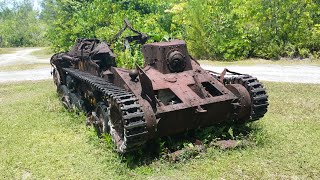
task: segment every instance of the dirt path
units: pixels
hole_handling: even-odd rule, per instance
[[[26,64],[45,63],[49,63],[48,59],[46,58],[38,58],[30,54],[33,52],[39,50],[41,50],[41,48],[28,48],[22,49],[21,47],[21,49],[11,54],[0,54],[0,66],[4,66],[17,65]]]
[[[256,77],[260,80],[267,81],[280,82],[284,82],[307,83],[313,83],[320,84],[320,67],[316,66],[302,65],[292,65],[288,66],[274,65],[267,65],[263,64],[265,65],[243,66],[236,66],[218,67],[207,65],[201,65],[204,69],[211,70],[217,72],[222,72],[224,68],[228,68],[229,70],[241,73],[248,74],[249,74]]]
[[[222,72],[224,68],[241,73],[249,74],[254,76],[263,81],[285,82],[308,83],[315,83],[320,84],[320,67],[316,66],[300,65],[292,65],[288,66],[274,65],[268,65],[240,66],[225,66],[227,67],[214,66],[202,64],[201,66],[205,69],[211,70],[217,72]],[[25,64],[44,63],[50,63],[48,58],[41,59],[31,55],[32,52],[41,49],[39,48],[27,48],[19,50],[14,53],[10,54],[6,54],[0,55],[0,66],[17,65]],[[35,69],[19,71],[0,71],[0,83],[3,82],[17,81],[32,80],[51,79],[50,68],[42,68],[38,69]]]
[[[49,59],[47,58],[39,58],[32,55],[31,53],[38,50],[41,50],[41,48],[28,48],[22,49],[22,48],[17,51],[13,53],[9,54],[1,54],[0,57],[0,66],[8,66],[21,65],[25,65],[41,63],[48,64],[48,67],[49,67]],[[36,80],[47,79],[51,78],[50,72],[50,68],[46,68],[43,68],[39,69],[34,69],[18,71],[0,71],[0,83],[3,82],[19,81],[30,80]]]
[[[51,79],[50,68],[40,68],[42,69],[37,69],[18,71],[9,71],[1,72],[0,70],[0,83],[3,82],[21,81],[30,80],[36,80]]]

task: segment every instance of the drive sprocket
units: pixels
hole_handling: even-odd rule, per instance
[[[261,82],[258,81],[257,78],[253,77],[249,75],[234,75],[236,76],[229,77],[225,77],[224,79],[224,83],[225,85],[230,84],[239,84],[245,87],[250,95],[251,99],[251,103],[250,116],[245,119],[237,119],[243,122],[246,122],[255,121],[263,117],[267,111],[269,103],[268,102],[268,96],[266,90]]]

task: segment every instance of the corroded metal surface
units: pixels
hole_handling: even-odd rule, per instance
[[[115,58],[108,44],[97,39],[78,39],[73,49],[66,53],[60,53],[53,56],[50,61],[53,67],[54,82],[60,92],[63,103],[69,110],[75,107],[84,111],[88,118],[88,124],[92,124],[97,130],[98,135],[102,136],[106,133],[110,133],[116,145],[118,152],[123,153],[140,148],[147,140],[179,133],[194,129],[225,123],[243,123],[259,119],[266,113],[268,105],[268,98],[262,84],[255,78],[248,75],[244,75],[226,70],[221,74],[215,75],[202,69],[197,61],[189,55],[186,43],[181,40],[175,40],[168,42],[157,42],[145,44],[147,36],[133,29],[127,21],[126,26],[116,35],[117,39],[127,27],[138,35],[131,38],[125,38],[126,41],[131,40],[143,44],[142,51],[145,61],[145,66],[130,70],[116,67]]]

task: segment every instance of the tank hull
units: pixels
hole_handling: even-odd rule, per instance
[[[197,63],[192,61],[190,70],[171,74],[163,74],[150,66],[146,66],[141,72],[145,77],[138,76],[134,81],[129,77],[130,70],[119,68],[113,68],[112,71],[115,76],[114,83],[134,93],[139,100],[139,104],[143,106],[146,121],[150,139],[179,133],[197,128],[211,126],[215,124],[225,123],[231,120],[234,112],[234,106],[232,103],[236,101],[237,97],[215,78],[209,73],[202,69]],[[147,90],[143,89],[148,85],[151,86]],[[177,102],[167,102],[172,99]]]
[[[141,67],[137,65],[135,69],[125,69],[116,67],[115,57],[108,44],[96,39],[79,39],[71,52],[55,54],[50,61],[53,68],[54,80],[64,106],[68,109],[76,108],[84,111],[87,116],[87,124],[94,126],[100,137],[107,133],[111,135],[119,153],[125,153],[141,148],[146,141],[159,137],[168,136],[196,129],[224,123],[243,123],[256,120],[264,116],[267,111],[268,103],[268,97],[263,86],[256,78],[226,70],[220,74],[213,74],[201,68],[199,63],[189,55],[185,41],[178,40],[165,42],[150,43],[142,46],[142,50],[145,60],[145,66]],[[146,40],[144,34],[137,34],[139,38]],[[224,77],[227,72],[232,73],[231,77]]]

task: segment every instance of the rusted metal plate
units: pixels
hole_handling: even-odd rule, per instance
[[[151,105],[153,114],[152,119],[145,118],[147,122],[151,122],[149,127],[155,127],[155,135],[159,137],[170,135],[201,127],[204,127],[228,121],[234,112],[234,105],[231,103],[238,98],[216,79],[200,67],[198,63],[188,58],[189,67],[181,72],[166,73],[170,71],[167,64],[161,64],[164,66],[159,66],[155,64],[146,66],[143,70],[138,67],[139,77],[133,82],[129,70],[118,68],[113,68],[115,76],[114,83],[127,89],[135,94],[140,99],[139,103],[146,107]],[[167,51],[171,51],[169,47],[180,47],[184,44],[183,40],[167,43],[153,43],[149,47],[161,47],[158,51],[162,51],[161,48],[167,48]],[[147,98],[142,95],[147,94]],[[164,57],[158,57],[159,60]],[[166,61],[164,58],[160,61]]]
[[[65,91],[63,102],[69,106],[75,106],[74,99],[78,98],[77,102],[82,102],[78,105],[87,115],[102,114],[96,108],[103,103],[104,111],[105,125],[109,125],[111,134],[119,152],[123,153],[138,148],[148,139],[176,134],[194,129],[237,120],[244,122],[261,118],[267,111],[268,97],[263,86],[256,78],[226,70],[219,75],[213,75],[201,68],[198,62],[189,55],[185,41],[179,40],[174,40],[170,42],[160,42],[144,44],[147,40],[148,36],[133,29],[129,22],[125,20],[125,25],[114,38],[117,39],[125,29],[129,29],[138,35],[123,38],[127,42],[135,42],[143,44],[142,51],[145,62],[144,68],[137,67],[133,70],[116,68],[115,57],[108,44],[97,39],[78,39],[75,45],[69,52],[56,54],[51,58],[50,62],[54,69],[54,81],[58,88],[64,87]],[[102,122],[100,118],[91,118],[91,124],[97,124],[97,119]],[[231,73],[237,77],[225,78],[226,73]]]

